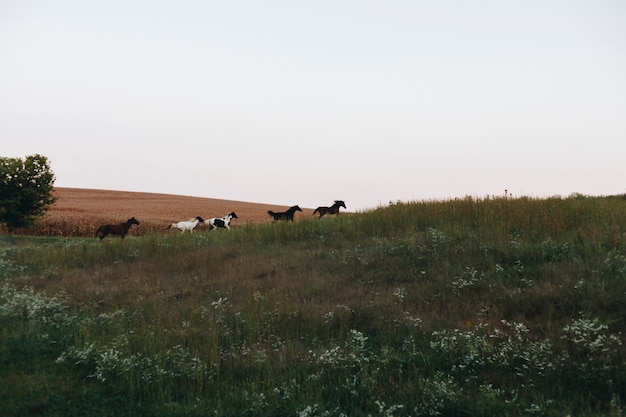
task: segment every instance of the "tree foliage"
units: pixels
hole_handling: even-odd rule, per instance
[[[4,224],[11,232],[13,229],[31,226],[36,219],[44,214],[56,200],[52,193],[55,177],[48,160],[45,156],[36,154],[28,156],[24,159],[0,157],[0,224]]]

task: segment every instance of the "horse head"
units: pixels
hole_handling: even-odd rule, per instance
[[[202,223],[205,221],[201,218],[203,217],[198,216],[194,219],[201,223]]]
[[[132,225],[132,224],[139,225],[139,222],[133,217],[131,218],[126,222],[128,223]]]
[[[293,206],[289,209],[294,211],[298,211],[302,212],[301,207],[300,209],[299,205],[294,205],[296,206]]]
[[[228,215],[232,217],[230,218],[238,218],[238,217],[235,212],[232,212]]]
[[[345,210],[346,208],[344,201],[340,200],[335,200],[335,206],[339,207],[343,207]]]

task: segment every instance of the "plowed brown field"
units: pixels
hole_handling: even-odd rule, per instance
[[[100,225],[108,223],[121,223],[133,216],[140,222],[140,226],[132,226],[128,235],[139,235],[159,231],[163,232],[170,223],[186,220],[200,216],[204,219],[227,216],[233,210],[239,218],[231,221],[231,228],[240,227],[248,223],[260,223],[271,222],[272,218],[267,214],[267,210],[284,211],[289,207],[283,206],[196,197],[151,193],[114,191],[57,187],[53,191],[58,200],[33,229],[21,233],[50,236],[93,236]],[[295,220],[302,216],[311,216],[314,210],[302,207],[303,213],[297,212]],[[208,230],[208,225],[198,224],[197,231]]]

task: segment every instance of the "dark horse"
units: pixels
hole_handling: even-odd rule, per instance
[[[297,211],[302,211],[300,207],[297,205],[290,207],[287,211],[283,212],[274,212],[270,210],[268,212],[269,215],[273,217],[274,221],[275,222],[279,220],[293,221],[294,219],[294,213]]]
[[[334,204],[330,207],[327,207],[323,206],[319,207],[314,210],[313,214],[314,216],[317,212],[318,213],[320,218],[326,214],[331,214],[338,215],[339,213],[339,208],[342,207],[346,210],[346,207],[344,201],[339,200],[335,200]]]
[[[101,240],[109,234],[114,235],[120,235],[123,240],[124,238],[130,228],[133,224],[139,225],[139,222],[133,217],[124,223],[118,224],[108,224],[100,226],[96,232],[96,236]]]

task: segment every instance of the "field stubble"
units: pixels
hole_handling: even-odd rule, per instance
[[[132,216],[140,222],[140,226],[132,226],[128,235],[138,235],[164,231],[170,223],[186,220],[199,216],[205,219],[225,216],[233,211],[239,216],[231,222],[231,227],[240,227],[246,224],[266,223],[271,221],[268,210],[283,210],[289,207],[266,204],[196,197],[151,193],[99,190],[56,187],[54,191],[57,201],[33,229],[25,230],[19,233],[47,236],[93,237],[97,228],[103,224],[124,222]],[[301,216],[311,216],[313,210],[304,208]],[[208,225],[199,224],[197,230],[208,230]]]

